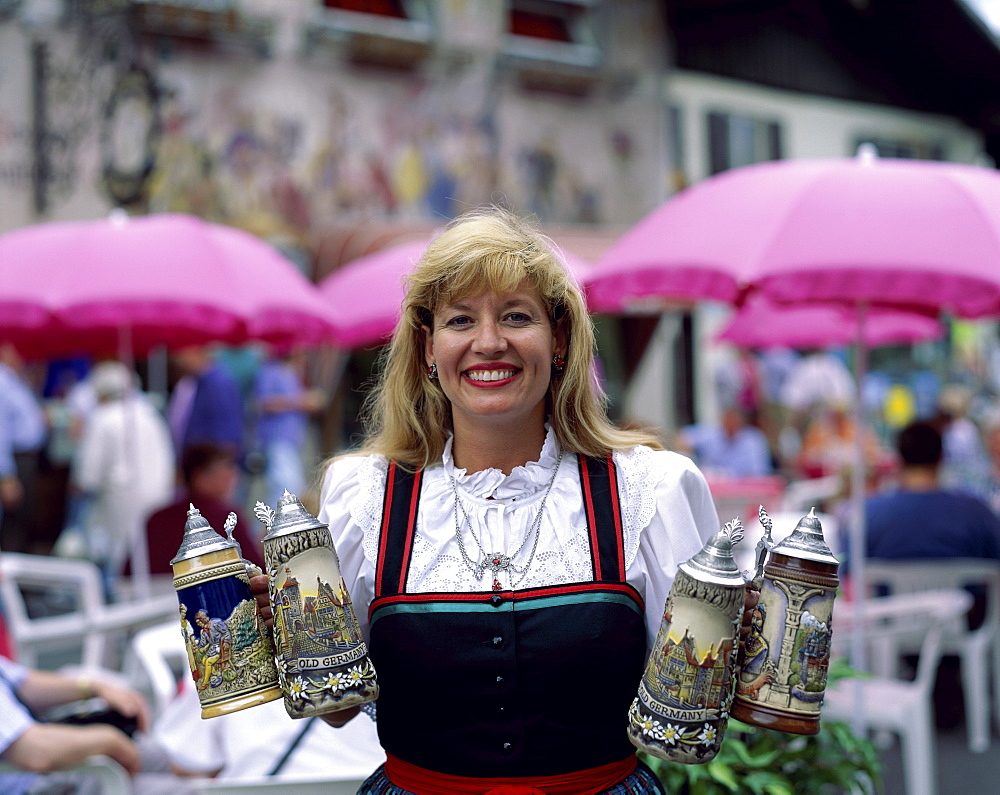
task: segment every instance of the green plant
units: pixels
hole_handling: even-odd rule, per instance
[[[664,783],[668,792],[695,795],[712,795],[719,793],[778,795],[818,794],[823,792],[876,793],[881,787],[880,765],[876,749],[868,739],[856,737],[845,722],[823,721],[819,734],[812,736],[795,735],[759,728],[731,720],[719,752],[713,760],[703,765],[687,765],[668,762],[640,754]]]
[[[687,765],[668,762],[640,753],[641,758],[652,768],[663,782],[668,792],[692,795],[715,795],[719,793],[735,793],[739,795],[786,795],[836,793],[875,793],[881,791],[881,770],[877,749],[868,738],[855,736],[846,722],[822,721],[820,733],[812,736],[795,735],[751,726],[731,719],[717,757],[703,765]],[[854,674],[844,664],[835,662],[830,671],[830,682]]]

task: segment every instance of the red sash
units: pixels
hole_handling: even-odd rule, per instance
[[[449,775],[428,770],[406,762],[389,754],[385,766],[385,773],[393,785],[421,795],[592,795],[614,786],[633,773],[637,765],[637,759],[633,754],[622,761],[560,775],[523,778],[475,778]]]

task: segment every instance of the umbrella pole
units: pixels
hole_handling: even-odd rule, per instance
[[[168,402],[169,389],[168,384],[168,363],[167,350],[164,345],[158,345],[150,351],[147,358],[148,368],[148,391],[151,395],[155,395],[158,402],[156,407],[164,412]]]
[[[146,535],[138,514],[132,513],[125,518],[129,550],[133,588],[131,590],[133,598],[138,601],[148,599],[151,593],[151,582]],[[134,372],[134,354],[132,344],[131,329],[127,324],[118,327],[118,352],[120,362],[127,367],[130,373]],[[138,472],[142,465],[141,451],[136,448],[137,437],[134,426],[131,432],[126,432],[126,446],[125,453],[134,468],[132,472]],[[125,411],[126,423],[135,423],[135,401],[137,397],[135,388],[130,386],[125,397]]]
[[[866,325],[868,305],[863,302],[857,305],[857,336],[855,346],[855,433],[853,454],[854,460],[851,475],[850,514],[850,584],[853,612],[850,648],[850,661],[853,668],[860,673],[867,670],[864,623],[864,602],[866,598],[866,583],[865,560],[866,556],[864,428],[865,414],[862,398],[863,382],[867,368]],[[864,715],[865,708],[860,680],[856,680],[852,729],[859,737],[865,732]]]

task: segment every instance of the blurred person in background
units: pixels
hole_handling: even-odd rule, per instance
[[[927,421],[914,421],[899,431],[896,444],[901,462],[895,488],[868,498],[865,505],[867,557],[872,559],[909,560],[915,559],[968,558],[1000,559],[1000,521],[987,504],[975,496],[946,488],[939,479],[943,456],[943,439],[935,424]],[[949,656],[944,658],[939,666],[934,694],[936,724],[941,728],[954,728],[964,720],[958,659]],[[981,624],[985,611],[983,595],[974,593],[975,601],[968,617],[970,627],[975,628]]]
[[[47,437],[47,430],[44,412],[38,397],[24,376],[24,363],[15,347],[8,343],[0,343],[0,548],[10,551],[27,552],[34,536],[33,513],[40,457]]]
[[[168,426],[162,416],[136,388],[136,375],[119,362],[105,362],[96,366],[91,377],[98,404],[87,420],[72,463],[71,482],[74,488],[87,499],[82,522],[87,538],[87,557],[97,563],[103,571],[109,596],[113,591],[115,579],[120,576],[132,547],[133,534],[141,532],[150,513],[171,500],[175,482],[175,464]]]
[[[855,381],[849,369],[840,356],[830,351],[818,351],[814,350],[803,354],[794,364],[785,377],[781,386],[779,398],[781,403],[793,413],[807,414],[819,405],[852,403],[855,397]]]
[[[859,429],[853,411],[853,400],[833,400],[817,406],[807,415],[796,466],[799,477],[814,478],[848,473],[852,467],[855,459],[855,445]],[[892,467],[893,458],[870,427],[865,426],[860,432],[862,436],[862,450],[867,477],[874,482],[878,475]]]
[[[59,771],[78,764],[95,755],[107,756],[122,766],[133,778],[135,792],[145,795],[188,795],[195,790],[171,774],[164,755],[142,735],[150,729],[149,711],[140,693],[99,678],[90,679],[28,668],[0,655],[0,758],[25,772],[0,772],[0,785],[5,795],[101,795],[100,782],[83,771]],[[41,721],[35,717],[60,706],[95,698],[101,700],[123,725],[132,726],[140,733],[137,740],[111,723],[93,723],[85,725]]]
[[[238,383],[226,368],[214,358],[212,350],[209,346],[192,346],[177,351],[173,358],[182,375],[174,388],[167,410],[171,433],[178,458],[182,458],[185,450],[192,445],[209,443],[227,448],[241,464],[244,448],[244,416],[243,403]]]
[[[183,488],[177,500],[154,512],[146,522],[147,543],[151,574],[173,576],[170,561],[176,554],[181,542],[189,508],[192,504],[218,533],[223,533],[226,519],[231,512],[236,513],[237,522],[233,537],[240,543],[243,557],[263,569],[264,563],[257,533],[253,532],[241,508],[233,501],[240,470],[232,453],[226,448],[209,444],[201,444],[188,447],[181,460]]]
[[[152,741],[164,752],[176,775],[210,777],[225,780],[266,776],[275,780],[315,777],[364,779],[386,760],[379,742],[374,722],[363,714],[340,729],[314,717],[297,720],[290,719],[281,700],[207,719],[200,718],[200,705],[195,685],[190,677],[184,677],[178,694],[157,718],[152,731]]]
[[[767,437],[761,429],[750,423],[747,411],[739,405],[725,407],[720,423],[701,423],[683,428],[678,437],[678,450],[690,455],[706,475],[716,474],[736,478],[764,477],[773,474],[774,469]]]
[[[865,507],[868,557],[883,559],[903,559],[957,557],[1000,559],[1000,521],[983,501],[974,496],[949,489],[941,484],[940,473],[943,456],[942,435],[931,421],[914,421],[899,431],[896,443],[901,463],[894,488],[868,498]]]
[[[959,384],[949,384],[942,389],[938,397],[936,414],[932,420],[942,434],[943,452],[941,471],[941,481],[946,486],[961,490],[975,492],[979,491],[984,480],[989,478],[990,462],[985,447],[983,435],[978,425],[968,416],[973,392],[966,386]]]
[[[987,466],[985,472],[977,481],[973,491],[985,501],[996,515],[1000,516],[1000,409],[994,409],[985,416],[982,423],[983,439],[987,457]]]
[[[301,497],[308,487],[303,454],[303,449],[311,415],[323,408],[323,394],[305,387],[305,371],[306,359],[304,351],[274,350],[259,368],[254,386],[254,403],[256,414],[256,442],[264,458],[265,503],[274,508],[285,489]]]

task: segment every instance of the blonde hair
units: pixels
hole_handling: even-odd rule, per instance
[[[654,433],[619,429],[606,416],[606,397],[595,376],[594,359],[596,347],[593,327],[579,285],[555,253],[555,246],[528,223],[502,208],[479,209],[456,219],[430,243],[408,279],[402,315],[380,362],[379,378],[366,399],[363,415],[368,435],[361,452],[378,453],[412,467],[427,466],[441,458],[451,427],[450,404],[437,382],[428,379],[424,357],[425,328],[431,326],[433,314],[443,306],[487,290],[500,294],[512,292],[524,284],[537,292],[554,327],[562,323],[567,343],[564,372],[551,380],[548,398],[549,418],[561,448],[585,455],[602,455],[642,443],[658,449],[663,445]]]

